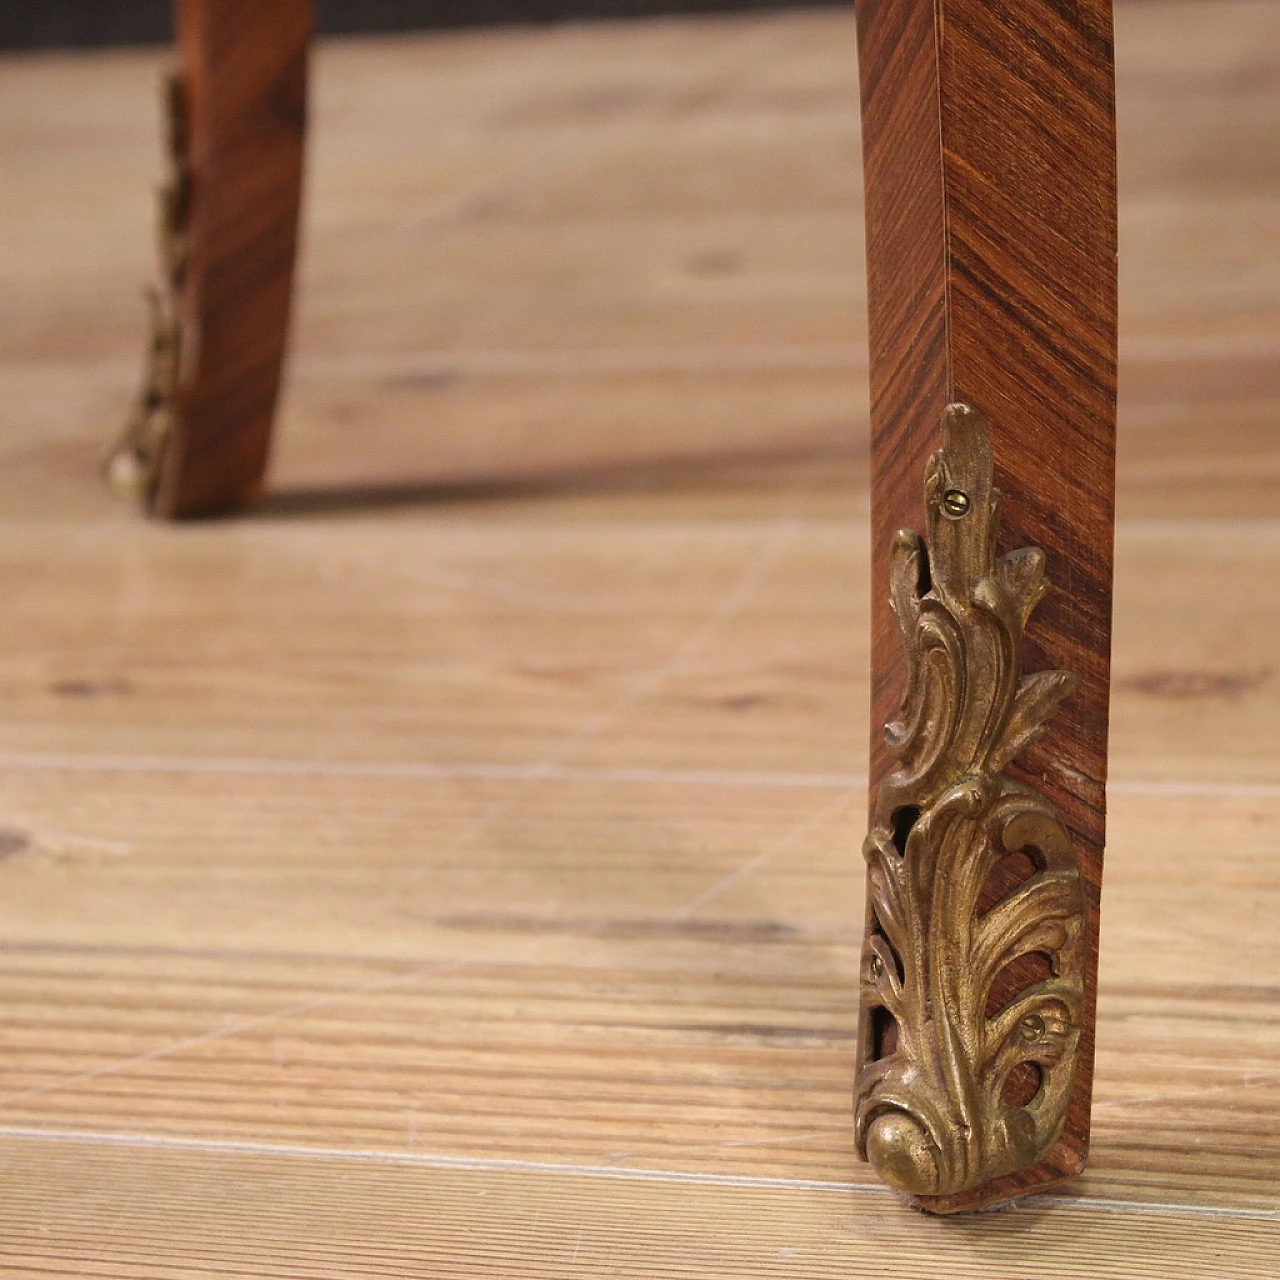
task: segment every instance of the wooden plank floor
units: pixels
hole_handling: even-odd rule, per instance
[[[157,149],[154,54],[30,56],[0,61],[0,594],[0,1266],[7,1275],[412,1277],[1265,1277],[1280,1268],[1280,403],[1280,8],[1273,0],[1122,0],[1120,11],[1124,337],[1112,816],[1103,942],[1094,1161],[1076,1186],[1005,1213],[940,1223],[910,1214],[854,1159],[850,1129],[866,701],[865,360],[852,17],[839,11],[330,43],[317,57],[314,159],[296,355],[268,503],[243,522],[160,528],[111,503],[94,470],[139,376]]]

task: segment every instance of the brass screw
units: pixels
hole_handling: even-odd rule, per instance
[[[870,979],[874,982],[879,980],[883,972],[883,964],[879,955],[872,955],[868,967]]]
[[[944,494],[942,502],[943,512],[949,517],[955,519],[961,518],[967,514],[971,505],[969,496],[963,491],[958,489],[950,489]]]
[[[1037,1014],[1029,1014],[1020,1021],[1020,1032],[1023,1039],[1029,1042],[1037,1040],[1043,1037],[1046,1031],[1046,1024],[1044,1018]]]

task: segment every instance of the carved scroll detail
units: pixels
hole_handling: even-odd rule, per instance
[[[864,850],[868,868],[868,931],[864,947],[856,1131],[859,1150],[888,1183],[915,1196],[946,1195],[968,1190],[1042,1160],[1062,1132],[1072,1091],[1081,1021],[1084,921],[1079,869],[1067,831],[1049,802],[1002,771],[1038,735],[1077,680],[1065,670],[1021,675],[1024,627],[1049,586],[1040,549],[1026,548],[995,558],[1001,494],[993,486],[993,454],[982,414],[958,403],[943,414],[943,445],[929,463],[924,484],[928,537],[901,530],[891,549],[891,599],[906,654],[907,676],[901,719],[885,727],[898,768],[880,785]]]
[[[179,301],[186,272],[188,229],[192,182],[189,158],[186,100],[180,75],[173,73],[163,81],[169,172],[158,194],[158,236],[163,284],[147,291],[151,315],[150,338],[143,381],[119,439],[105,462],[104,473],[110,488],[120,496],[148,502],[155,487],[164,450],[172,431],[175,398],[182,356],[182,328],[179,315]]]

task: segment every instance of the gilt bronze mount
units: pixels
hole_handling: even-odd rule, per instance
[[[189,154],[187,109],[182,80],[175,72],[163,80],[163,100],[167,137],[168,175],[158,194],[158,238],[162,272],[162,284],[146,291],[150,307],[150,335],[142,383],[119,438],[104,463],[104,476],[116,495],[149,505],[166,447],[172,435],[183,346],[180,303],[187,262],[187,239],[192,182]]]
[[[942,414],[942,446],[927,466],[924,486],[926,536],[903,529],[893,539],[890,597],[906,658],[907,679],[900,718],[886,727],[887,745],[898,766],[880,785],[863,851],[868,865],[867,933],[863,952],[856,1116],[857,1147],[887,1183],[923,1203],[971,1190],[1042,1161],[1063,1130],[1074,1085],[1084,1003],[1085,927],[1080,868],[1067,829],[1047,800],[1004,770],[1040,734],[1077,679],[1065,670],[1022,674],[1024,629],[1049,587],[1042,551],[1027,547],[996,557],[1000,501],[987,425],[977,408],[953,403]]]

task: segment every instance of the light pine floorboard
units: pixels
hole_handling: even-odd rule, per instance
[[[94,470],[138,378],[156,155],[155,54],[38,55],[0,60],[0,938],[0,1265],[10,1276],[565,1277],[1265,1277],[1280,1268],[1280,446],[1280,9],[1270,0],[1119,4],[1124,339],[1113,751],[1093,1161],[1074,1185],[1006,1212],[938,1223],[906,1211],[854,1158],[850,1117],[867,699],[865,334],[852,18],[838,11],[337,42],[317,54],[313,161],[295,352],[268,501],[245,520],[171,528],[146,523],[103,495]]]

